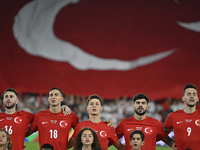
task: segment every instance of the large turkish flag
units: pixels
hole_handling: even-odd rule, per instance
[[[61,88],[64,93],[84,95],[87,96],[95,93],[105,98],[112,98],[125,95],[131,97],[138,93],[144,93],[151,99],[161,99],[170,96],[174,98],[180,98],[182,93],[183,86],[188,83],[193,83],[200,89],[200,70],[199,66],[200,62],[199,56],[200,44],[200,1],[190,0],[128,0],[32,0],[1,0],[0,3],[0,46],[0,69],[0,90],[1,94],[7,87],[13,87],[19,92],[48,93],[49,89],[55,86]]]

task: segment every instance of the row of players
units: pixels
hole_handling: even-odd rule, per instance
[[[9,88],[4,92],[3,99],[5,107],[5,112],[0,114],[0,128],[4,128],[11,136],[11,139],[19,139],[13,141],[13,150],[22,150],[24,146],[24,138],[37,131],[39,132],[39,142],[40,146],[46,143],[51,143],[55,150],[65,150],[72,147],[80,130],[85,127],[89,127],[96,131],[100,141],[103,150],[107,150],[109,143],[113,145],[118,149],[126,150],[131,150],[132,146],[129,144],[130,138],[130,133],[135,130],[141,130],[145,136],[145,143],[141,150],[155,150],[156,145],[156,141],[162,140],[173,149],[183,150],[188,149],[197,150],[200,146],[200,140],[198,137],[200,130],[200,114],[198,110],[196,110],[196,104],[199,100],[196,86],[192,84],[187,84],[183,90],[183,95],[182,99],[185,104],[185,109],[177,111],[170,114],[167,119],[164,126],[157,120],[146,115],[149,100],[147,96],[141,93],[137,94],[133,97],[133,108],[135,112],[134,116],[124,119],[117,125],[116,129],[113,128],[112,122],[103,122],[100,118],[100,113],[103,108],[103,100],[97,95],[91,95],[87,100],[87,109],[89,113],[89,120],[80,122],[78,116],[72,112],[65,116],[62,111],[61,102],[63,99],[63,93],[61,89],[55,87],[49,90],[49,94],[48,101],[50,105],[50,109],[38,112],[36,115],[24,111],[16,112],[16,105],[18,102],[18,93],[13,88]],[[174,128],[175,137],[175,141],[168,136],[168,133]],[[73,135],[68,142],[69,132],[72,126],[75,130]],[[125,136],[126,146],[122,145],[119,139],[123,136]],[[69,111],[66,106],[63,110]]]

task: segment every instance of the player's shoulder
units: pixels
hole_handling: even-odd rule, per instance
[[[32,115],[32,113],[22,110],[21,110],[17,113],[19,114]]]
[[[161,122],[157,119],[147,116],[146,120],[150,121],[151,122],[157,122],[155,123],[159,122],[159,123]]]
[[[134,120],[134,116],[127,118],[121,120],[121,123],[130,122],[132,122]]]
[[[50,113],[49,109],[45,110],[42,110],[37,112],[36,115],[37,116],[43,115],[46,114],[50,114]]]
[[[172,117],[173,116],[179,116],[185,114],[183,110],[179,110],[172,112],[168,115]]]

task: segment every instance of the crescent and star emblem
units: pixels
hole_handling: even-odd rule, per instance
[[[59,122],[61,123],[59,125],[63,128],[67,127],[67,121],[63,120]]]
[[[22,123],[22,118],[20,117],[15,117],[14,120],[15,123],[20,124]]]
[[[106,131],[100,131],[100,136],[102,137],[106,137],[107,135]]]
[[[48,59],[56,61],[67,62],[76,69],[81,70],[87,70],[91,69],[96,70],[112,70],[125,71],[133,69],[153,63],[167,57],[175,52],[176,48],[146,56],[142,56],[134,60],[125,61],[113,58],[114,59],[101,58],[86,52],[77,46],[67,41],[63,41],[56,37],[53,30],[53,26],[57,15],[60,10],[64,7],[72,3],[76,4],[80,0],[36,0],[32,1],[23,7],[18,13],[15,18],[15,21],[13,27],[14,36],[20,46],[28,53],[32,55],[39,56]]]
[[[151,127],[146,127],[144,131],[146,132],[144,133],[151,134],[152,134],[153,131]]]
[[[200,120],[196,120],[195,123],[197,126],[200,126]]]

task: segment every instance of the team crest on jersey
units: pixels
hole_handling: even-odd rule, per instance
[[[147,127],[144,129],[145,133],[149,134],[149,135],[153,133],[153,131],[152,127]]]
[[[60,121],[60,124],[59,124],[62,128],[66,128],[67,126],[68,125],[66,120],[64,120]]]
[[[11,117],[6,117],[7,120],[11,120],[13,118]]]
[[[197,126],[200,126],[200,120],[196,120],[195,123]]]
[[[22,119],[19,115],[18,117],[15,117],[14,120],[15,123],[20,124],[22,123]]]
[[[100,136],[104,138],[105,137],[107,137],[107,132],[105,131],[100,131]]]
[[[50,120],[52,124],[56,124],[57,120]]]

